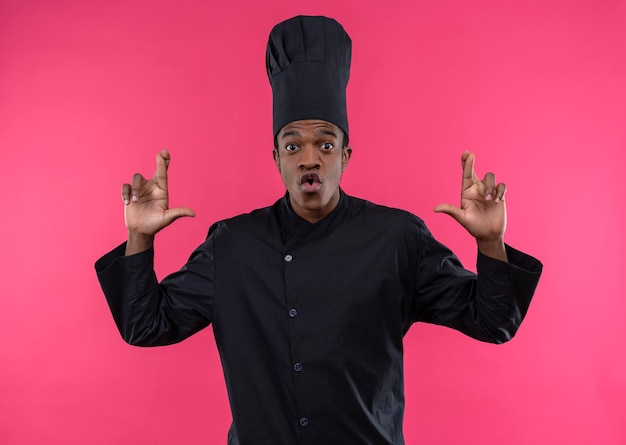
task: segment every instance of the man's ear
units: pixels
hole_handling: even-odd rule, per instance
[[[352,148],[348,146],[343,147],[342,156],[342,171],[344,171],[347,167],[347,166],[352,154]]]
[[[274,148],[273,151],[273,156],[275,164],[280,173],[281,172],[280,159],[278,149]]]

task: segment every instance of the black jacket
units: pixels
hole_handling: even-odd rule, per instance
[[[314,225],[302,220],[289,208],[288,195],[271,206],[212,225],[207,240],[193,253],[185,267],[158,283],[152,269],[152,250],[124,258],[124,244],[95,263],[99,278],[115,320],[124,340],[133,345],[151,346],[177,343],[212,323],[224,371],[234,421],[227,442],[232,445],[403,444],[402,425],[404,407],[402,338],[414,322],[420,321],[449,326],[479,340],[497,343],[506,342],[514,335],[526,313],[543,267],[537,260],[507,246],[509,264],[478,254],[478,276],[464,269],[456,257],[434,239],[420,218],[404,211],[379,206],[342,194],[336,210]]]

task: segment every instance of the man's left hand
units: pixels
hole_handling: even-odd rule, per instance
[[[474,170],[475,156],[466,150],[462,155],[462,161],[463,175],[460,208],[450,204],[441,204],[434,207],[435,212],[445,213],[451,216],[458,222],[477,240],[479,248],[485,254],[507,260],[500,255],[504,249],[503,237],[506,227],[506,206],[504,200],[506,189],[505,183],[496,183],[495,175],[490,172],[486,173],[483,179],[479,179]],[[500,253],[494,255],[494,249]]]

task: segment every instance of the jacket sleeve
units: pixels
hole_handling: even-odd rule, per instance
[[[510,340],[515,334],[527,312],[542,271],[542,265],[538,260],[507,245],[508,263],[491,258],[479,253],[477,261],[477,274],[467,271],[456,256],[447,248],[434,239],[424,225],[421,231],[419,246],[416,286],[415,321],[422,321],[451,327],[471,337],[485,342],[502,343]]]
[[[210,236],[205,242],[193,252],[188,261],[180,270],[166,277],[159,284],[153,269],[154,249],[125,257],[125,243],[119,246],[99,259],[95,265],[97,276],[121,336],[129,344],[140,346],[157,346],[178,343],[211,324],[214,299],[214,263],[212,241]]]

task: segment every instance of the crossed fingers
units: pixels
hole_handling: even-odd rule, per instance
[[[168,151],[165,149],[156,155],[156,160],[157,168],[151,180],[147,180],[139,173],[135,173],[130,184],[126,183],[122,185],[121,195],[123,202],[127,205],[133,202],[137,202],[142,189],[148,182],[153,181],[158,188],[167,191],[167,171],[170,160],[170,156]]]
[[[496,183],[496,179],[494,173],[490,172],[486,173],[482,181],[480,181],[474,170],[475,157],[472,153],[465,151],[462,156],[463,175],[462,190],[465,191],[477,184],[479,192],[487,202],[488,201],[492,200],[496,203],[503,201],[506,190],[506,185],[503,183]]]

